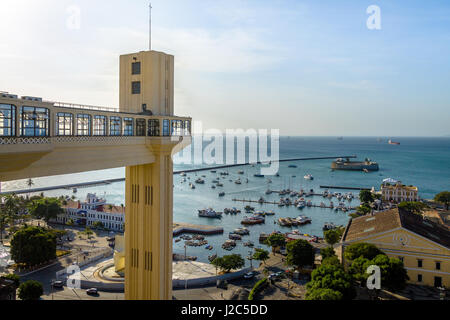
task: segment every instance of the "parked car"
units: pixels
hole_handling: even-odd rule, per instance
[[[86,290],[86,294],[91,295],[98,295],[98,289],[96,288],[91,288]]]
[[[255,274],[255,272],[249,272],[245,274],[244,274],[243,278],[246,279],[250,279],[254,278]]]
[[[63,288],[64,284],[64,282],[59,280],[57,281],[53,281],[51,284],[52,287],[57,288]]]

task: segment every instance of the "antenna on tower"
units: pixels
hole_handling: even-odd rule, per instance
[[[152,6],[150,1],[149,8],[149,49],[151,52],[152,48]]]

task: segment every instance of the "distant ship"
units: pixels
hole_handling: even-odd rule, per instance
[[[389,140],[388,143],[392,145],[400,145],[400,143],[399,142],[395,142],[391,140]]]

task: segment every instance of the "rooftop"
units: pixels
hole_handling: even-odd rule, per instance
[[[446,227],[424,218],[420,215],[404,212],[396,209],[375,213],[373,216],[369,215],[356,218],[350,220],[342,238],[342,242],[356,240],[361,238],[395,229],[400,227],[408,230],[446,247],[450,249],[450,232]]]

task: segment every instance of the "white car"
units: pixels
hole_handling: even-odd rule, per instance
[[[250,272],[243,275],[244,279],[252,279],[255,275],[255,273],[254,272]]]
[[[91,289],[87,289],[86,292],[88,295],[97,295],[98,293],[98,289],[96,288],[89,288]]]

